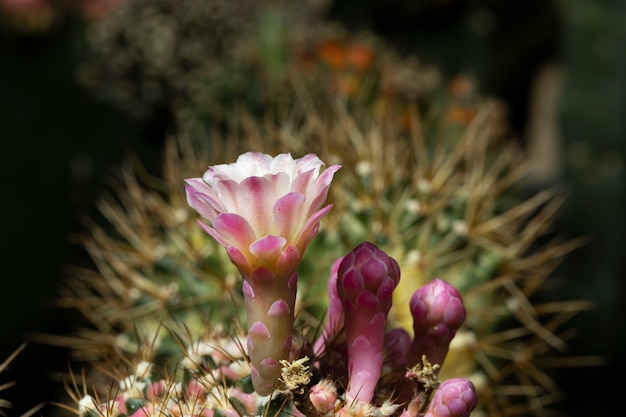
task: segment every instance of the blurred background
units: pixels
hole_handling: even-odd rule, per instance
[[[561,369],[556,378],[569,396],[557,407],[565,415],[605,416],[618,414],[614,400],[624,391],[621,375],[626,371],[626,331],[622,321],[626,316],[624,283],[626,260],[625,194],[626,83],[626,0],[340,0],[313,2],[327,10],[323,18],[338,21],[352,31],[372,31],[404,53],[438,67],[444,76],[471,73],[483,93],[501,98],[509,105],[509,118],[519,141],[533,154],[534,170],[527,184],[529,193],[554,184],[562,184],[570,191],[558,229],[567,237],[590,236],[590,243],[569,256],[556,274],[568,283],[564,289],[568,298],[591,300],[596,308],[575,318],[579,335],[569,343],[572,355],[604,355],[605,366]],[[138,120],[106,100],[98,100],[79,80],[79,68],[85,57],[85,30],[93,22],[104,17],[125,0],[0,0],[0,214],[1,275],[0,306],[0,361],[7,357],[33,333],[64,333],[74,325],[71,318],[48,305],[69,263],[78,261],[82,255],[71,243],[72,234],[80,231],[80,216],[90,213],[111,169],[132,149],[147,160],[160,154],[168,117],[161,115]],[[11,381],[18,383],[0,393],[15,406],[6,412],[17,417],[39,403],[50,399],[59,388],[57,371],[68,367],[64,350],[31,343],[0,376],[0,384]]]

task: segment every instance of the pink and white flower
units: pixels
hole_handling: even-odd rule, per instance
[[[295,160],[288,152],[275,157],[257,152],[248,152],[239,156],[236,163],[216,165],[209,168],[201,178],[193,178],[185,180],[188,202],[209,224],[201,223],[202,228],[228,249],[229,256],[245,276],[261,265],[274,270],[279,261],[291,260],[290,265],[298,263],[308,245],[318,230],[320,220],[331,210],[331,205],[323,206],[334,174],[341,166],[333,165],[320,174],[320,169],[324,164],[314,153]]]
[[[281,154],[275,157],[255,152],[249,152],[239,156],[236,163],[211,166],[201,178],[194,178],[185,180],[188,203],[209,223],[200,222],[201,227],[227,249],[228,256],[242,274],[244,298],[248,323],[248,351],[251,361],[251,372],[254,389],[261,395],[269,395],[280,375],[280,360],[289,359],[292,337],[297,281],[297,270],[305,250],[317,232],[321,219],[332,209],[330,204],[323,207],[334,174],[341,166],[334,165],[319,173],[323,163],[314,153],[294,160],[290,154]]]

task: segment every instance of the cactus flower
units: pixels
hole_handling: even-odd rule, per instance
[[[440,279],[436,279],[417,290],[413,295],[410,302],[410,308],[413,319],[414,338],[408,355],[407,364],[409,368],[418,363],[424,354],[431,364],[442,365],[448,352],[450,342],[466,318],[466,311],[459,291],[450,284]]]
[[[376,386],[382,370],[384,342],[386,331],[386,319],[392,303],[392,293],[400,280],[400,271],[397,262],[374,245],[365,241],[347,254],[339,264],[337,287],[339,295],[343,301],[345,320],[345,335],[348,357],[348,367],[349,377],[347,399],[368,403],[372,400]]]
[[[273,270],[281,266],[295,271],[293,263],[286,265],[276,265],[282,260],[291,259],[295,250],[300,258],[319,227],[320,220],[331,208],[331,204],[323,207],[333,175],[341,166],[333,165],[320,174],[320,169],[323,163],[316,155],[310,154],[295,160],[288,154],[281,154],[275,157],[257,152],[250,152],[240,155],[235,163],[211,166],[201,178],[185,179],[188,204],[211,224],[201,223],[201,227],[226,248],[231,259],[244,275],[248,276],[260,266]]]
[[[202,228],[226,248],[228,255],[243,276],[243,291],[248,323],[248,353],[251,360],[253,386],[260,395],[271,394],[275,381],[280,377],[280,360],[288,359],[291,346],[297,279],[296,271],[306,248],[318,230],[320,221],[331,210],[331,205],[323,206],[334,174],[341,166],[334,165],[319,173],[323,163],[314,153],[294,160],[290,154],[281,154],[275,157],[263,153],[250,152],[240,155],[235,163],[216,165],[209,168],[202,177],[185,180],[188,204],[210,224],[200,223]]]
[[[464,378],[454,378],[443,381],[439,386],[435,392],[424,417],[469,417],[471,413],[477,405],[477,394],[474,386],[472,382]]]

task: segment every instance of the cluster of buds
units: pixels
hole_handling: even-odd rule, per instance
[[[417,290],[411,299],[410,310],[414,320],[413,334],[388,322],[393,293],[400,280],[400,269],[396,261],[372,243],[364,242],[337,260],[332,266],[328,284],[329,306],[326,324],[317,340],[306,340],[294,327],[296,309],[297,271],[305,251],[332,205],[324,205],[334,173],[341,167],[334,165],[320,172],[323,162],[313,153],[295,160],[288,153],[275,157],[251,152],[241,155],[235,164],[213,166],[201,177],[186,180],[188,203],[202,216],[201,227],[225,247],[230,258],[241,274],[247,321],[246,335],[220,335],[192,344],[182,364],[186,376],[182,382],[153,377],[151,364],[143,362],[119,383],[119,394],[104,405],[86,396],[79,401],[80,414],[143,417],[159,414],[169,416],[249,416],[253,415],[340,416],[465,417],[476,407],[477,397],[473,384],[464,377],[439,381],[437,374],[445,359],[450,342],[465,319],[466,312],[459,292],[447,282],[437,279]]]
[[[100,416],[115,417],[127,416],[134,417],[149,417],[154,415],[211,417],[220,415],[230,417],[259,414],[259,397],[238,383],[240,377],[250,373],[250,369],[242,358],[242,354],[229,358],[227,366],[220,358],[221,354],[215,348],[203,355],[203,362],[187,362],[186,370],[194,377],[186,381],[180,381],[156,377],[152,370],[153,364],[145,361],[139,362],[131,373],[119,381],[115,393],[107,402],[101,403],[89,395],[83,397],[78,401],[79,415],[94,417]],[[210,370],[200,368],[215,360],[223,365]]]
[[[465,320],[466,313],[459,293],[451,284],[439,279],[431,281],[413,294],[410,305],[414,320],[413,337],[401,327],[389,329],[387,318],[392,302],[392,294],[400,279],[400,270],[395,260],[371,243],[364,241],[341,259],[332,268],[329,283],[329,319],[322,335],[316,342],[317,353],[325,353],[328,358],[333,357],[332,352],[345,354],[343,361],[320,360],[316,365],[346,389],[337,404],[336,414],[343,416],[396,415],[399,411],[404,417],[428,415],[433,416],[468,416],[476,405],[477,397],[473,384],[465,378],[449,379],[441,385],[436,373],[443,363],[452,339]],[[315,406],[321,416],[329,407],[329,403]],[[318,388],[311,396],[319,397]],[[429,400],[434,390],[436,394]]]

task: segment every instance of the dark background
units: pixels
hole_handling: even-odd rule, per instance
[[[565,74],[559,117],[566,166],[561,179],[571,191],[559,227],[568,236],[591,235],[592,242],[568,258],[558,273],[567,279],[566,298],[592,300],[597,308],[575,318],[580,335],[570,343],[572,355],[605,355],[606,367],[565,369],[556,376],[569,395],[560,407],[566,415],[602,416],[615,415],[623,390],[625,335],[624,269],[625,265],[624,189],[626,122],[626,2],[615,0],[541,1],[395,1],[372,0],[335,2],[332,16],[353,28],[374,30],[397,46],[441,67],[448,75],[468,70],[477,74],[484,92],[504,98],[511,107],[511,121],[523,142],[532,81],[546,62],[557,62]],[[63,333],[72,327],[72,318],[46,305],[63,276],[63,267],[81,255],[68,241],[70,234],[79,230],[79,215],[90,210],[108,171],[130,148],[147,155],[159,154],[160,144],[106,103],[97,103],[75,82],[74,67],[80,58],[78,45],[83,24],[69,15],[45,33],[33,34],[2,28],[0,45],[0,254],[2,286],[0,290],[0,361],[7,356],[34,332]],[[0,378],[0,383],[15,380],[17,385],[0,393],[15,404],[9,415],[19,415],[38,403],[53,398],[59,387],[59,370],[67,369],[64,351],[31,343]]]

